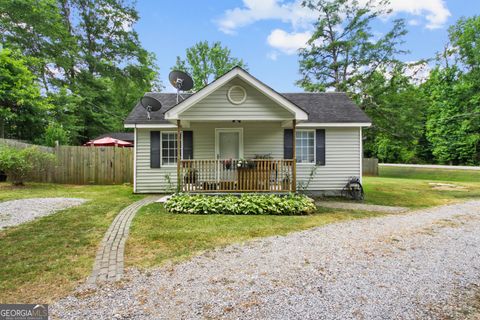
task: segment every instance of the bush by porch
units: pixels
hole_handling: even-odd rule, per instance
[[[297,195],[291,194],[282,196],[270,194],[244,194],[240,196],[226,195],[219,196],[197,195],[180,194],[172,197],[165,204],[165,208],[172,213],[199,214],[219,214],[242,215],[304,215],[314,213],[316,209],[313,200],[303,195]]]

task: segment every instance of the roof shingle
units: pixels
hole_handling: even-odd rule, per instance
[[[370,123],[371,121],[365,113],[344,93],[279,93],[284,97],[308,113],[309,117],[308,122],[331,123]],[[162,108],[160,111],[151,113],[151,120],[147,120],[147,111],[138,103],[125,120],[125,124],[155,124],[170,123],[164,117],[164,113],[176,105],[176,93],[154,93],[150,92],[145,94],[159,100],[162,104]],[[181,94],[184,99],[189,97],[193,94]]]

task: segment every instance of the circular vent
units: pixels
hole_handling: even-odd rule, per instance
[[[230,87],[227,94],[228,99],[232,104],[236,104],[236,105],[244,103],[247,97],[247,95],[246,91],[243,87],[238,85],[233,85],[235,86]]]

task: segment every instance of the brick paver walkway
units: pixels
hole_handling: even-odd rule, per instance
[[[121,279],[124,269],[124,251],[125,245],[128,235],[131,222],[137,211],[143,206],[155,201],[160,197],[156,196],[155,196],[145,198],[130,205],[121,211],[114,220],[107,231],[101,243],[97,253],[92,274],[88,280],[89,283],[93,283],[105,281],[116,281]]]

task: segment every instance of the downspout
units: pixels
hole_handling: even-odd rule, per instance
[[[360,125],[359,130],[359,136],[360,158],[360,166],[359,173],[360,183],[363,184],[363,139],[362,128]]]
[[[180,193],[181,189],[181,176],[180,172],[181,164],[181,149],[182,145],[181,140],[181,123],[179,119],[177,121],[177,193]]]
[[[292,124],[292,133],[293,137],[292,141],[293,153],[292,151],[293,157],[292,176],[292,189],[293,193],[296,193],[296,165],[297,167],[296,160],[296,119],[293,119]]]
[[[134,167],[133,186],[133,192],[136,193],[137,189],[136,181],[137,175],[137,139],[137,125],[135,122],[134,131]]]

